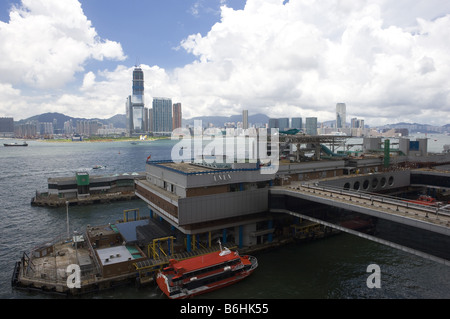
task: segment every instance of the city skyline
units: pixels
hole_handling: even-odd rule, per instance
[[[365,1],[350,5],[325,3],[312,4],[301,1],[223,0],[211,1],[191,0],[176,4],[172,1],[138,2],[131,6],[127,3],[99,0],[94,2],[81,0],[47,1],[11,0],[0,5],[0,51],[3,57],[0,68],[0,117],[12,117],[16,120],[47,112],[56,112],[89,118],[105,118],[122,113],[124,97],[130,94],[130,74],[136,64],[140,64],[146,79],[145,88],[147,102],[155,96],[167,96],[183,104],[183,117],[242,114],[245,109],[251,114],[262,113],[274,118],[291,117],[317,117],[320,122],[336,119],[335,103],[346,102],[346,119],[361,118],[367,125],[374,126],[400,122],[423,123],[438,126],[448,124],[450,104],[448,71],[450,59],[446,42],[450,28],[450,3],[438,1],[398,1],[393,6],[380,0]],[[131,14],[134,18],[132,23],[122,23],[123,17]]]
[[[183,119],[182,127],[193,128],[194,121],[201,121],[204,129],[215,127],[223,130],[228,128],[243,129],[246,117],[250,131],[256,129],[265,127],[281,129],[281,126],[285,126],[285,130],[297,129],[309,135],[326,135],[369,136],[379,136],[386,132],[386,136],[399,135],[406,136],[410,133],[431,133],[446,134],[450,133],[450,124],[443,126],[436,126],[420,123],[394,123],[376,127],[372,127],[364,123],[364,119],[358,118],[353,118],[347,123],[345,128],[336,128],[336,120],[326,121],[321,121],[317,118],[311,117],[303,119],[299,117],[283,118],[270,118],[263,114],[254,114],[247,117],[245,111],[240,115],[236,114],[227,118],[210,116],[188,119]],[[60,113],[44,113],[25,120],[15,121],[10,117],[0,117],[0,137],[52,138],[58,136],[68,136],[75,133],[87,136],[125,135],[130,136],[130,130],[125,128],[127,120],[125,114],[118,114],[108,119],[95,119],[73,118]],[[153,111],[145,108],[150,126],[146,126],[143,134],[170,135],[166,129],[156,133],[153,129]],[[172,123],[178,123],[181,115],[181,103],[173,103]],[[167,103],[166,108],[160,113],[161,117],[166,117],[166,127],[171,120],[171,115],[169,111],[170,103]],[[154,98],[153,106],[157,100],[171,101],[167,98]],[[172,124],[174,129],[180,126]],[[120,121],[121,116],[124,123]],[[132,134],[136,136],[140,134]]]
[[[126,102],[126,110],[127,122],[126,126],[128,131],[130,135],[133,133],[140,133],[145,132],[146,128],[145,127],[148,122],[148,111],[145,110],[144,75],[142,69],[137,65],[133,71],[132,80],[132,95],[127,97]]]

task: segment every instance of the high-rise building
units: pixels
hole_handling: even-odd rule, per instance
[[[153,100],[153,132],[157,134],[164,135],[171,134],[172,130],[173,130],[172,125],[172,100],[169,98],[154,97]]]
[[[153,129],[153,109],[149,109],[148,115],[148,119],[149,131],[151,132],[155,131]]]
[[[103,125],[99,122],[95,120],[78,120],[76,123],[76,133],[86,136],[96,135],[98,131],[102,126]]]
[[[317,118],[315,117],[307,117],[305,123],[306,134],[311,135],[317,135]]]
[[[64,122],[64,133],[67,134],[73,134],[75,130],[74,129],[72,121],[72,119],[69,120]]]
[[[346,126],[346,104],[344,103],[337,103],[336,106],[336,128],[345,128]]]
[[[142,70],[140,67],[136,66],[133,72],[132,94],[132,102],[137,105],[141,104],[142,106],[144,103],[144,75]]]
[[[141,133],[145,131],[145,125],[144,102],[144,73],[140,67],[136,66],[133,71],[132,90],[132,95],[127,98],[126,105],[127,125],[127,129],[130,135],[134,133]]]
[[[147,132],[149,131],[149,109],[145,107],[144,108],[144,131]]]
[[[13,117],[0,117],[0,133],[13,133],[14,131],[14,121]]]
[[[32,122],[33,123],[22,124],[15,126],[15,136],[18,137],[29,138],[33,138],[37,136],[38,135],[37,132],[38,132],[37,128],[37,124]]]
[[[40,135],[47,136],[53,135],[54,131],[54,127],[53,122],[40,122],[39,125],[39,131]]]
[[[268,128],[280,128],[279,124],[279,120],[275,118],[269,118],[268,124]]]
[[[289,123],[289,118],[280,118],[278,119],[279,127],[279,128],[281,131],[286,130],[290,128]]]
[[[243,110],[243,129],[248,129],[248,110]]]
[[[180,128],[181,128],[182,124],[182,116],[181,103],[174,103],[173,106],[173,125],[172,123],[173,129]]]
[[[132,109],[131,99],[131,95],[129,95],[126,99],[126,104],[125,102],[126,108],[126,130],[128,135],[131,135],[132,133],[133,124]]]
[[[291,128],[296,129],[301,129],[303,128],[302,123],[302,118],[300,117],[296,117],[291,119]]]
[[[363,119],[353,118],[351,120],[351,128],[364,128],[364,121]]]

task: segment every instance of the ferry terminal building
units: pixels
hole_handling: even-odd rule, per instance
[[[146,179],[136,181],[136,194],[148,204],[151,217],[157,217],[167,222],[186,236],[186,251],[194,250],[202,242],[210,247],[213,241],[214,245],[218,240],[225,244],[231,242],[241,247],[255,245],[261,243],[265,239],[271,242],[274,229],[272,218],[268,212],[269,208],[269,187],[273,184],[274,174],[262,174],[258,163],[235,163],[221,166],[204,164],[166,161],[148,161],[146,167]]]

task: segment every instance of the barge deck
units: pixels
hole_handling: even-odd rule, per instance
[[[160,246],[158,256],[152,255],[149,243],[149,250],[147,254],[132,242],[128,243],[122,241],[123,237],[117,238],[119,229],[116,225],[90,227],[85,234],[74,236],[68,240],[65,235],[61,235],[49,242],[23,253],[22,257],[15,265],[11,280],[12,287],[16,289],[69,296],[76,296],[94,293],[125,285],[134,285],[138,287],[155,283],[155,276],[159,270],[167,266],[170,259],[182,260],[214,252],[219,251],[221,246],[201,247],[191,251],[181,250],[171,253]],[[293,242],[293,237],[239,249],[240,253],[246,254],[274,248]],[[73,269],[72,265],[78,265],[80,270],[79,287],[70,286],[74,283]],[[158,244],[171,237],[153,239]],[[108,245],[102,245],[104,241],[108,241]],[[229,246],[230,250],[237,247]]]

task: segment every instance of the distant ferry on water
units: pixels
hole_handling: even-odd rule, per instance
[[[4,143],[5,148],[6,147],[13,146],[27,146],[29,145],[25,142],[22,143],[22,144],[15,142],[13,143]]]
[[[256,257],[246,255],[241,256],[236,252],[225,248],[220,251],[179,261],[171,259],[168,266],[158,273],[156,281],[160,289],[171,299],[177,299],[188,298],[227,286],[237,282],[249,276],[258,266]]]

